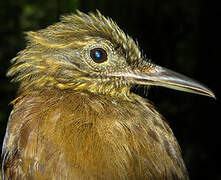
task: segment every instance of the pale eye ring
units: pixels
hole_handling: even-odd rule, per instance
[[[102,63],[106,61],[107,59],[107,52],[102,48],[93,48],[95,49],[91,49],[90,52],[90,56],[94,62],[98,63]]]

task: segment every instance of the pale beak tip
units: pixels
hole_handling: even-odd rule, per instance
[[[217,100],[217,99],[214,93],[211,91],[209,95],[211,97],[216,100]]]

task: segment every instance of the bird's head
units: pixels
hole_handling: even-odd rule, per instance
[[[9,76],[14,76],[13,81],[20,82],[20,91],[26,91],[47,88],[71,89],[75,91],[87,91],[98,94],[105,94],[130,97],[130,88],[135,85],[151,85],[160,86],[204,95],[214,97],[214,95],[209,89],[197,82],[177,73],[154,64],[142,57],[141,53],[136,42],[131,37],[127,35],[110,19],[105,17],[98,12],[95,14],[87,14],[77,11],[77,14],[62,17],[61,22],[57,23],[42,30],[27,33],[28,42],[27,47],[12,60],[13,64],[8,73]]]

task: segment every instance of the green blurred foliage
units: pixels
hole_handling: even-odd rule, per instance
[[[144,55],[151,59],[158,64],[203,81],[210,87],[218,92],[219,80],[214,79],[217,75],[215,69],[217,68],[215,60],[216,48],[214,43],[217,37],[215,32],[219,32],[217,27],[211,28],[213,25],[212,21],[218,11],[215,4],[210,3],[206,0],[165,0],[110,0],[37,0],[0,0],[0,7],[0,80],[1,84],[0,93],[0,135],[2,143],[6,127],[7,120],[12,107],[8,105],[15,97],[17,86],[9,83],[10,79],[5,76],[6,72],[10,65],[10,60],[21,50],[25,48],[25,39],[24,32],[37,30],[59,21],[59,16],[75,12],[76,8],[85,12],[94,11],[98,9],[105,15],[113,18],[122,29],[138,41]],[[161,88],[153,87],[150,91],[148,98],[153,101],[160,111],[166,118],[169,122],[182,148],[185,161],[189,170],[191,179],[217,179],[221,178],[221,174],[218,170],[215,154],[219,151],[212,147],[218,146],[217,140],[214,138],[219,136],[212,123],[205,123],[211,119],[211,113],[215,118],[216,108],[214,101],[201,97]],[[135,91],[145,98],[146,94],[143,90],[135,89]],[[213,71],[210,72],[208,65],[208,58],[213,65]]]

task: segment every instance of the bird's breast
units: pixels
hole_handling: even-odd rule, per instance
[[[185,168],[180,153],[178,144],[172,132],[167,124],[149,102],[136,95],[131,95],[131,100],[103,96],[80,92],[61,91],[49,90],[51,91],[35,92],[23,95],[15,104],[13,113],[10,118],[9,137],[7,151],[17,150],[18,152],[15,157],[20,160],[19,165],[24,173],[28,174],[35,173],[30,169],[34,168],[38,175],[60,177],[71,177],[81,179],[135,179],[139,178],[144,179],[151,177],[168,175],[172,177],[175,173],[178,177],[183,177],[185,173]]]

